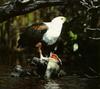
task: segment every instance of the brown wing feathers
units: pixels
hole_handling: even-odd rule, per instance
[[[45,25],[34,25],[36,26],[32,26],[33,30],[45,30],[49,28]]]

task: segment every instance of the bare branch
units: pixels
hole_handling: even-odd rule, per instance
[[[90,8],[90,5],[84,0],[80,1],[80,3],[88,9]]]
[[[88,28],[90,27],[84,29],[94,31],[100,31],[100,28]]]
[[[100,7],[100,5],[96,6],[95,4],[94,6],[94,1],[92,0],[88,0],[88,2],[85,1],[87,0],[83,0],[79,2],[83,5],[83,6],[87,8],[87,12],[88,11],[92,9],[95,9]]]
[[[84,32],[87,32],[87,30],[92,31],[100,31],[100,28],[90,28],[88,27],[84,29]],[[100,40],[100,37],[88,37],[89,39],[96,40]]]
[[[100,37],[96,38],[92,37],[89,37],[89,39],[96,40],[100,40]]]
[[[62,0],[13,0],[11,1],[6,3],[0,7],[0,22],[2,22],[12,17],[25,14],[33,11],[40,8],[45,7],[51,6],[60,5],[64,4]]]

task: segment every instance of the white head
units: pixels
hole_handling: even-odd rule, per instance
[[[63,16],[57,16],[59,17],[55,17],[52,21],[54,23],[59,23],[63,24],[66,20],[67,19]]]
[[[62,28],[63,24],[66,20],[66,18],[62,16],[60,16],[55,18],[49,23],[45,23],[48,27],[48,29],[46,33],[44,34],[43,39],[48,45],[54,45],[52,44],[56,43],[57,40],[61,33]]]

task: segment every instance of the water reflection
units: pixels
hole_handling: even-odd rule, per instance
[[[95,78],[85,78],[74,76],[65,76],[54,80],[46,81],[44,79],[40,79],[37,77],[32,76],[22,77],[12,77],[10,76],[11,72],[9,69],[11,69],[7,66],[8,67],[0,66],[0,89],[100,89],[100,79],[99,77]]]
[[[61,89],[61,88],[57,82],[53,80],[51,80],[47,82],[48,83],[44,85],[44,88],[47,89]]]

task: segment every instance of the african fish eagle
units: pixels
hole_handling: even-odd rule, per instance
[[[59,17],[55,17],[51,22],[45,22],[33,24],[25,29],[20,35],[20,38],[18,42],[18,47],[23,48],[27,48],[32,49],[32,48],[37,46],[38,47],[42,44],[43,46],[42,47],[47,50],[44,50],[49,52],[47,53],[50,53],[51,49],[54,50],[55,46],[54,47],[54,43],[55,45],[60,35],[62,30],[63,24],[66,20],[66,18],[62,16],[57,16]],[[49,55],[51,54],[47,54]]]

